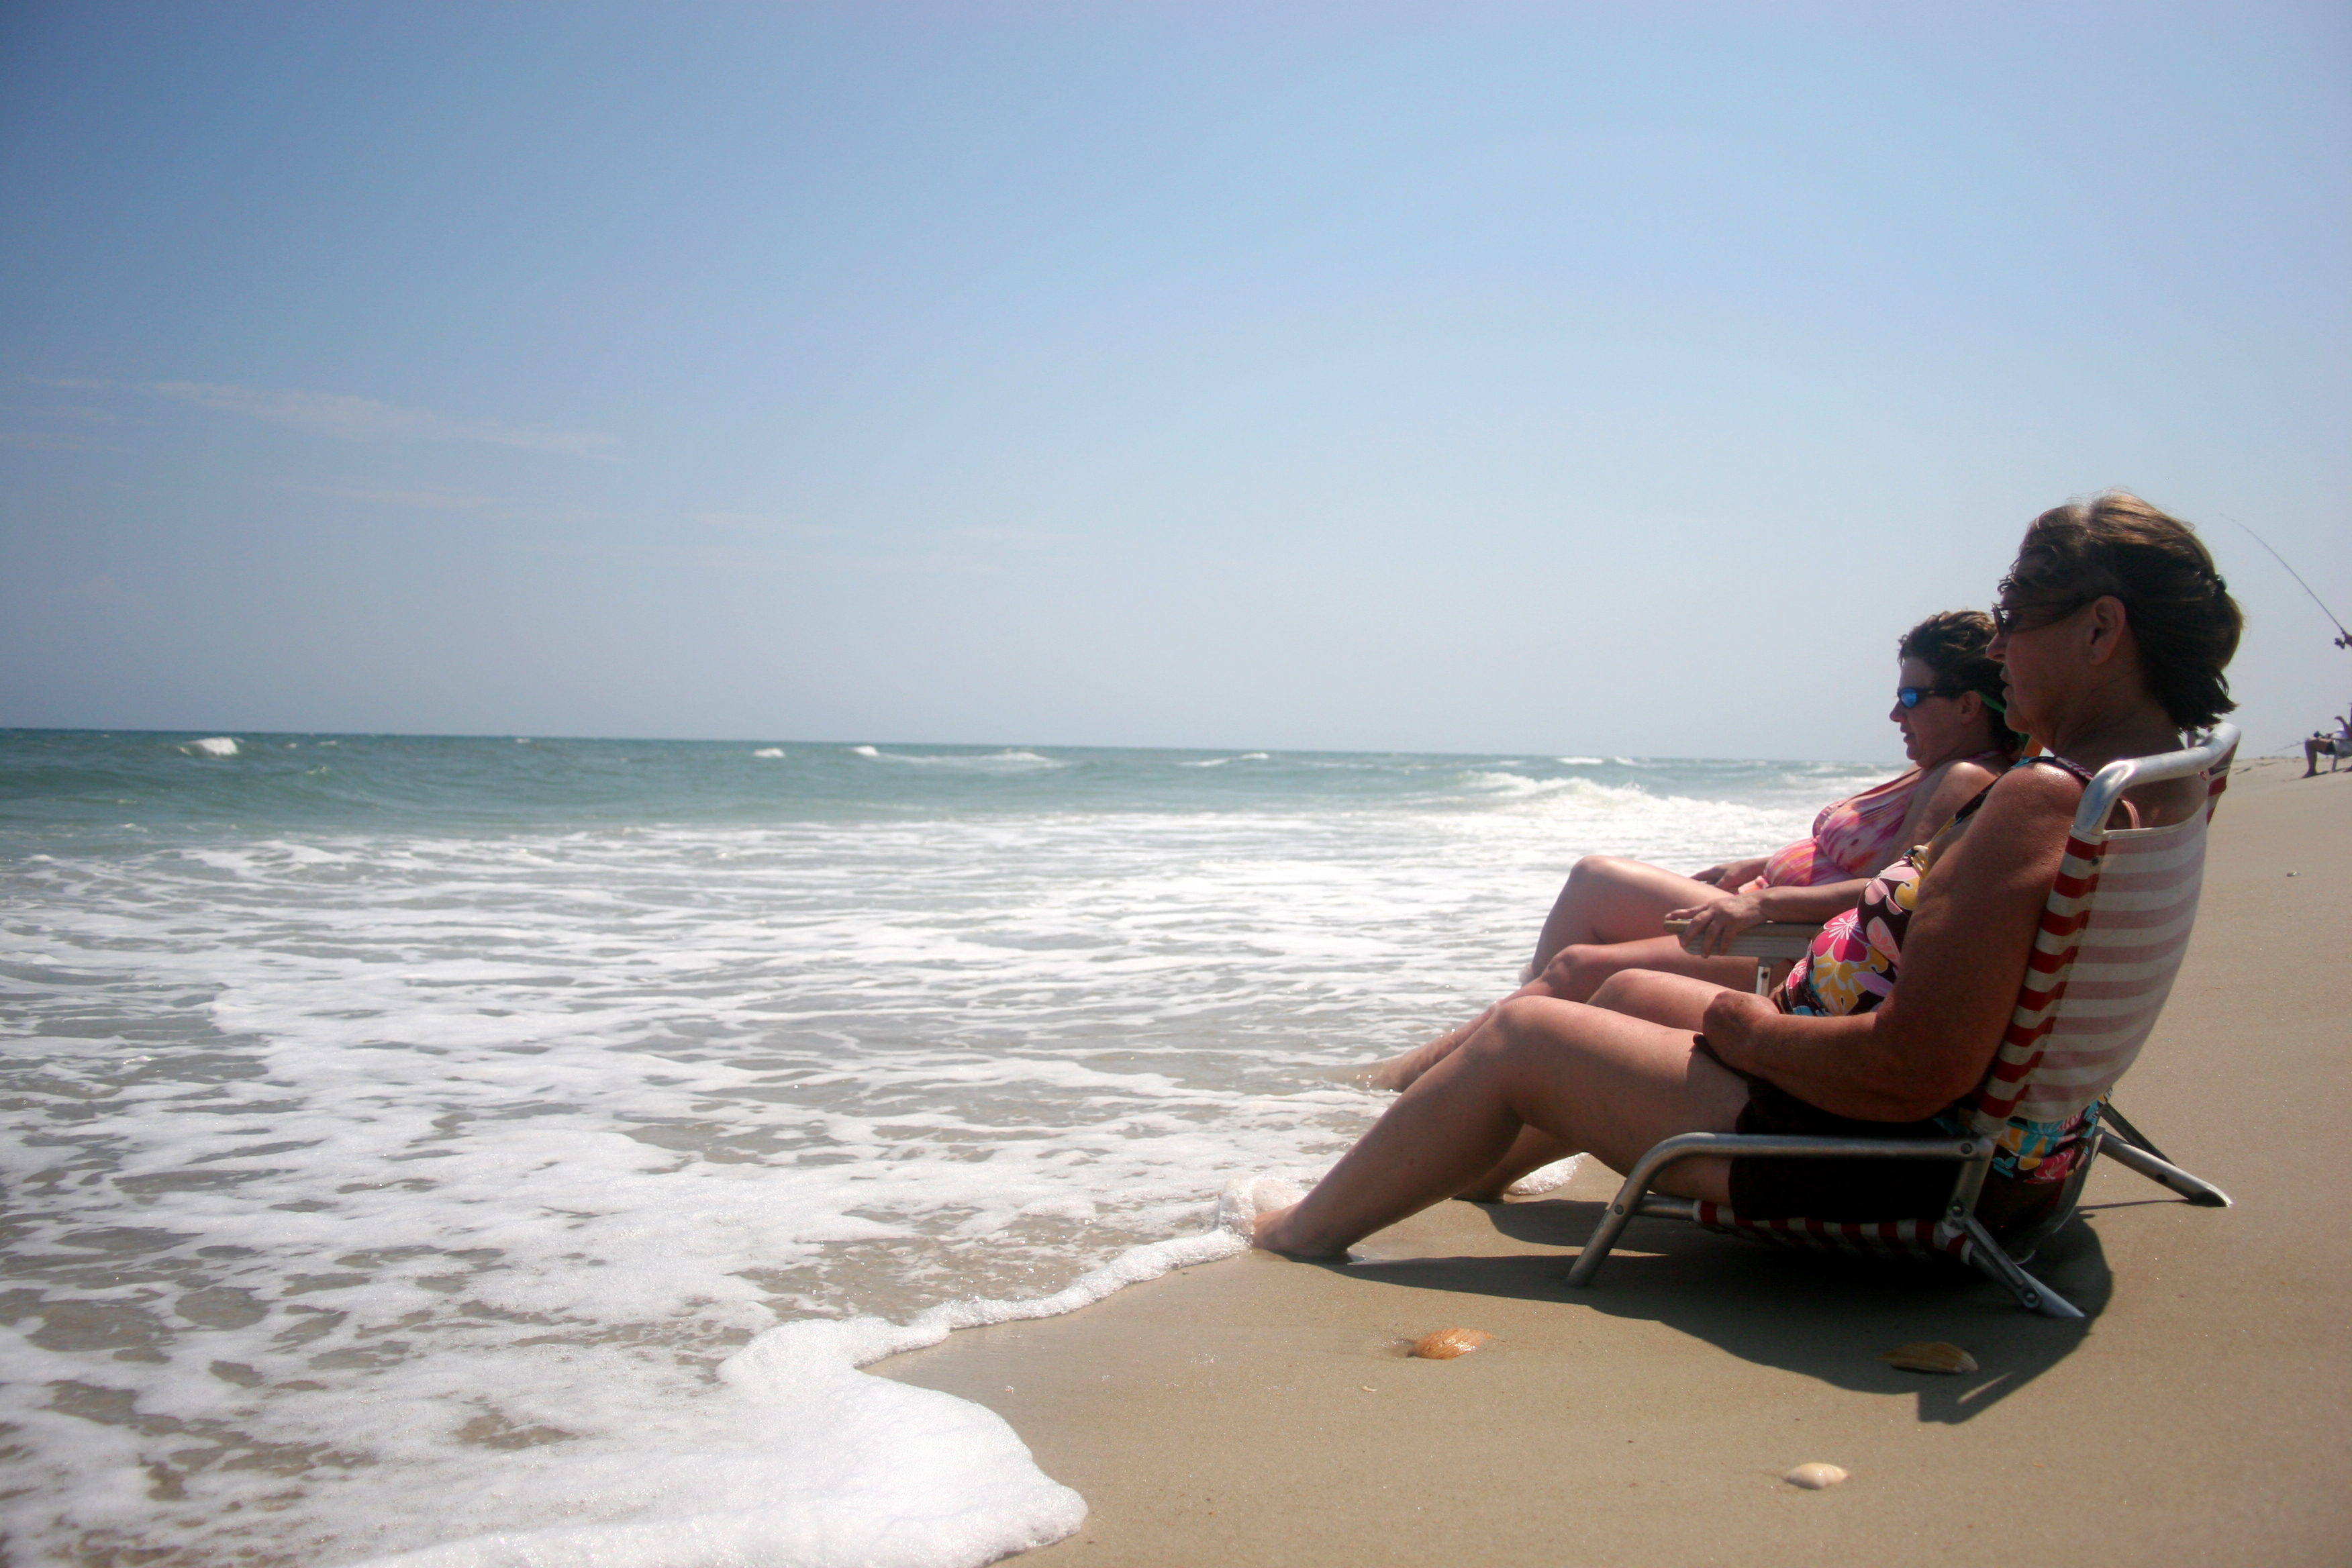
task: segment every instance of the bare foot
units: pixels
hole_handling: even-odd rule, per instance
[[[1255,1219],[1252,1243],[1255,1247],[1293,1258],[1306,1258],[1345,1256],[1345,1247],[1329,1247],[1314,1245],[1298,1237],[1294,1218],[1298,1205],[1293,1205],[1259,1215]]]

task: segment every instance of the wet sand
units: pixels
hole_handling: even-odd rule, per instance
[[[2023,1553],[2142,1564],[2343,1563],[2352,1538],[2352,1240],[2342,1135],[2352,1116],[2352,771],[2301,782],[2299,763],[2266,758],[2240,770],[2217,821],[2199,930],[2170,1006],[2116,1101],[2170,1156],[2232,1194],[2233,1209],[2198,1209],[2111,1163],[2094,1173],[2083,1219],[2033,1262],[2034,1270],[2091,1315],[2084,1324],[2036,1319],[1977,1275],[1826,1259],[1639,1220],[1592,1289],[1570,1292],[1561,1276],[1616,1180],[1595,1165],[1547,1198],[1491,1207],[1450,1202],[1368,1240],[1374,1265],[1313,1266],[1257,1255],[1169,1275],[1066,1318],[969,1331],[868,1370],[979,1401],[1007,1417],[1048,1474],[1079,1489],[1092,1511],[1077,1535],[1023,1558],[1053,1568],[1145,1564],[1957,1563]],[[1922,1338],[1959,1343],[1982,1369],[1958,1378],[1895,1371],[1876,1352]],[[1450,1363],[1404,1359],[1412,1337],[1450,1325],[1492,1331],[1492,1345]],[[1801,1492],[1779,1478],[1807,1460],[1843,1465],[1853,1479],[1828,1491]]]

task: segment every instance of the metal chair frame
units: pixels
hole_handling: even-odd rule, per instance
[[[1976,1132],[1942,1141],[1696,1132],[1664,1139],[1640,1158],[1567,1276],[1570,1286],[1589,1286],[1632,1219],[1639,1215],[1698,1222],[1699,1202],[1649,1192],[1659,1173],[1680,1161],[1701,1156],[1940,1160],[1958,1164],[1950,1195],[1935,1223],[1935,1242],[2011,1289],[2027,1310],[2057,1319],[2081,1319],[2084,1314],[2021,1266],[2039,1244],[2071,1221],[2090,1170],[2101,1154],[2202,1206],[2227,1207],[2232,1202],[2222,1190],[2168,1161],[2141,1132],[2109,1106],[2088,1154],[2069,1176],[2054,1214],[2003,1247],[1975,1212],[1999,1145],[1993,1135]],[[2238,744],[2239,731],[2224,723],[2182,751],[2109,763],[2088,784],[2074,821],[2074,834],[2086,842],[2103,842],[2116,799],[2129,787],[2206,772],[2226,763]],[[1781,926],[1743,932],[1748,955],[1759,957],[1759,989],[1766,959],[1787,956],[1787,943],[1808,928]]]

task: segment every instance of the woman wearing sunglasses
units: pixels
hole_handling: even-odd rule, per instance
[[[2209,724],[2233,707],[2222,672],[2239,642],[2241,614],[2194,531],[2137,497],[2114,491],[2043,513],[2030,528],[2003,591],[1991,656],[2002,662],[2009,716],[2042,749],[1972,799],[1938,835],[1873,882],[1854,919],[1833,923],[1773,999],[1677,975],[1629,972],[1612,978],[1588,1005],[1531,993],[1492,1010],[1458,1049],[1416,1081],[1302,1201],[1256,1183],[1229,1188],[1225,1212],[1269,1250],[1323,1257],[1454,1194],[1484,1191],[1551,1159],[1588,1150],[1622,1173],[1661,1139],[1690,1131],[1763,1131],[1932,1138],[1948,1136],[1999,1048],[2084,785],[2105,763],[2178,749],[2185,730]],[[1951,1171],[1932,1162],[1720,1159],[1679,1162],[1661,1174],[1661,1190],[1730,1206],[1743,1217],[1865,1222],[1934,1212],[1950,1189]],[[2095,1108],[2063,1126],[2013,1122],[2002,1143],[2038,1153],[1995,1164],[1981,1208],[1997,1236],[2045,1212],[2095,1127]],[[2206,805],[2205,780],[2165,780],[2125,792],[2117,817],[2145,829],[2175,826]],[[1866,927],[1880,984],[1823,984],[1822,964],[1837,967],[1838,926]]]
[[[1752,976],[1753,960],[1719,957],[1735,935],[1766,921],[1818,923],[1855,906],[1870,879],[1937,828],[2014,758],[2018,741],[2003,719],[2000,667],[1986,655],[1995,626],[1983,612],[1964,609],[1931,616],[1900,638],[1896,701],[1887,716],[1902,730],[1909,770],[1822,810],[1809,836],[1772,854],[1684,875],[1619,857],[1588,856],[1578,861],[1543,928],[1520,994],[1587,1002],[1609,976],[1627,969],[1662,971],[1734,986]],[[1476,1021],[1371,1069],[1375,1087],[1402,1089],[1466,1038]],[[1661,934],[1669,918],[1690,921],[1683,938]]]

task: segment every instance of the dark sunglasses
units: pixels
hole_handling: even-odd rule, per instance
[[[1990,612],[1999,636],[2002,636],[2053,624],[2066,617],[2091,602],[2090,598],[2078,596],[2041,605],[2016,606],[1997,603]],[[2033,617],[2029,626],[2023,618],[2029,616]]]
[[[1939,687],[1923,687],[1906,686],[1897,688],[1896,698],[1901,706],[1906,710],[1916,708],[1919,702],[1928,698],[1937,697],[1955,698],[1963,694],[1966,689],[1950,689]]]

